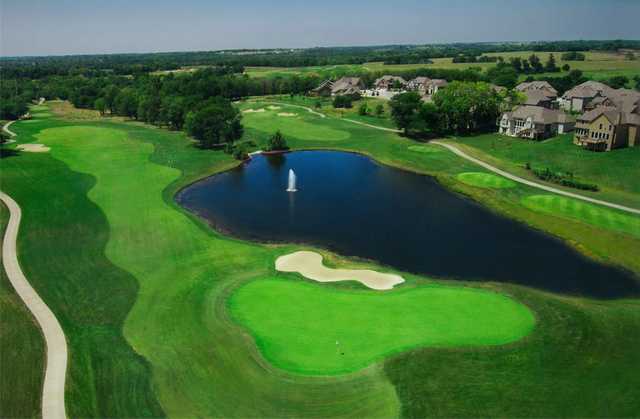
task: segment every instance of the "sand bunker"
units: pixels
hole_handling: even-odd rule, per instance
[[[17,149],[22,151],[31,152],[47,152],[51,149],[43,144],[39,144],[32,143],[28,144],[22,144],[17,146]]]
[[[281,112],[283,113],[279,113],[276,115],[283,117],[289,117],[296,116],[296,114],[295,113],[291,113]]]
[[[279,106],[271,105],[267,107],[270,110],[278,110],[282,108]]]
[[[322,255],[315,252],[305,251],[299,251],[291,254],[279,257],[275,262],[275,266],[278,271],[287,272],[297,272],[307,278],[320,282],[333,282],[355,280],[372,289],[379,290],[387,290],[392,289],[395,285],[403,283],[404,279],[400,275],[382,273],[371,270],[362,270],[334,269],[325,267],[322,262]]]
[[[244,113],[260,113],[265,112],[265,109],[263,108],[259,108],[261,109],[248,109],[241,111]]]

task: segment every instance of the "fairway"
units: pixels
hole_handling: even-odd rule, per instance
[[[478,172],[467,172],[461,173],[455,177],[462,182],[471,186],[483,188],[499,189],[506,188],[511,188],[516,186],[516,183],[503,177],[491,174]]]
[[[233,318],[252,332],[260,349],[266,358],[277,366],[295,373],[318,375],[330,375],[358,370],[387,355],[420,346],[445,347],[480,345],[497,345],[516,341],[529,333],[534,325],[534,316],[525,306],[505,296],[485,291],[441,286],[422,287],[386,292],[339,290],[329,286],[312,284],[300,281],[271,278],[253,281],[239,288],[230,298],[229,305]]]
[[[279,130],[286,136],[292,136],[304,140],[333,141],[347,140],[350,136],[349,132],[332,128],[325,125],[316,124],[306,119],[318,119],[319,117],[305,111],[301,110],[296,111],[296,116],[286,116],[278,115],[284,113],[277,109],[259,108],[246,108],[254,111],[252,112],[243,112],[243,123],[246,127],[255,129],[264,133],[272,134]]]
[[[628,234],[633,236],[640,237],[640,217],[624,214],[598,206],[554,195],[533,195],[522,198],[522,203],[524,206],[535,211],[540,211],[548,214],[580,220],[595,226],[617,231]]]

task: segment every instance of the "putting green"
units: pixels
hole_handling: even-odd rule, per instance
[[[243,113],[243,123],[246,127],[269,133],[273,133],[279,129],[286,136],[291,136],[303,140],[313,140],[336,141],[346,140],[350,137],[350,133],[346,131],[335,129],[323,124],[307,122],[304,118],[312,118],[319,119],[315,116],[310,116],[288,117],[278,116],[278,113],[286,113],[286,107],[275,111],[267,109],[263,112],[253,112]]]
[[[496,189],[511,188],[516,186],[516,183],[506,178],[487,173],[475,172],[465,172],[457,175],[456,178],[463,183],[475,187]]]
[[[448,347],[475,345],[498,345],[515,341],[530,333],[535,322],[532,314],[525,306],[506,296],[482,290],[442,286],[427,286],[387,292],[345,290],[301,281],[270,278],[250,282],[235,290],[228,302],[232,318],[251,332],[264,357],[278,367],[292,372],[311,375],[331,375],[356,371],[388,355],[421,346]]]
[[[640,217],[628,215],[599,206],[575,200],[554,195],[531,195],[523,198],[521,201],[524,206],[532,210],[579,220],[590,224],[596,226],[629,234],[633,236],[640,237]]]

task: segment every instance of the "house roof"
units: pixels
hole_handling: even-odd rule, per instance
[[[546,102],[550,102],[552,99],[547,92],[540,90],[528,90],[523,93],[527,96],[525,103],[525,105],[538,106],[542,103]]]
[[[613,123],[640,125],[640,92],[635,91],[628,89],[614,89],[608,88],[606,91],[606,97],[596,97],[591,103],[596,105],[595,109],[587,112],[579,117],[579,121],[591,122],[603,114]]]
[[[524,82],[517,85],[515,89],[521,92],[536,91],[542,91],[546,93],[549,97],[553,98],[557,97],[558,93],[556,89],[547,81],[534,81],[530,82]]]
[[[334,83],[330,80],[324,80],[319,86],[312,90],[315,91],[319,91],[325,88],[332,88],[333,84]]]
[[[362,83],[360,77],[344,77],[335,81],[332,86],[332,92],[350,91],[348,93],[354,93],[360,90],[360,86]]]
[[[405,84],[407,83],[405,79],[401,77],[397,76],[389,75],[384,75],[376,80],[374,84],[385,83],[392,83],[396,81],[401,82],[399,83]]]
[[[576,119],[560,110],[544,108],[545,107],[524,105],[518,107],[511,112],[507,112],[503,115],[506,115],[508,119],[523,119],[532,118],[533,122],[537,124],[569,123],[575,122]]]
[[[431,85],[441,87],[447,86],[448,84],[447,80],[443,79],[432,79],[430,83]]]
[[[593,98],[599,95],[609,97],[616,90],[602,83],[595,81],[587,81],[569,90],[562,96],[564,99],[583,98]]]

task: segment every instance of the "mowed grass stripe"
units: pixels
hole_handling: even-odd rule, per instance
[[[500,189],[516,187],[516,183],[508,179],[493,174],[477,172],[466,172],[457,175],[456,178],[460,181],[468,185],[483,188]]]
[[[479,290],[439,286],[428,286],[396,290],[387,292],[342,290],[326,284],[314,284],[298,280],[286,280],[270,278],[250,282],[236,290],[229,302],[231,313],[236,320],[252,332],[264,356],[276,366],[296,373],[319,375],[340,374],[359,370],[386,356],[421,346],[434,347],[453,347],[479,345],[498,345],[516,341],[529,333],[533,329],[534,317],[526,307],[512,299],[496,293]]]
[[[524,197],[521,201],[524,206],[532,210],[585,222],[595,226],[628,234],[636,237],[640,237],[640,217],[631,216],[598,206],[563,197],[552,195],[533,195]]]

